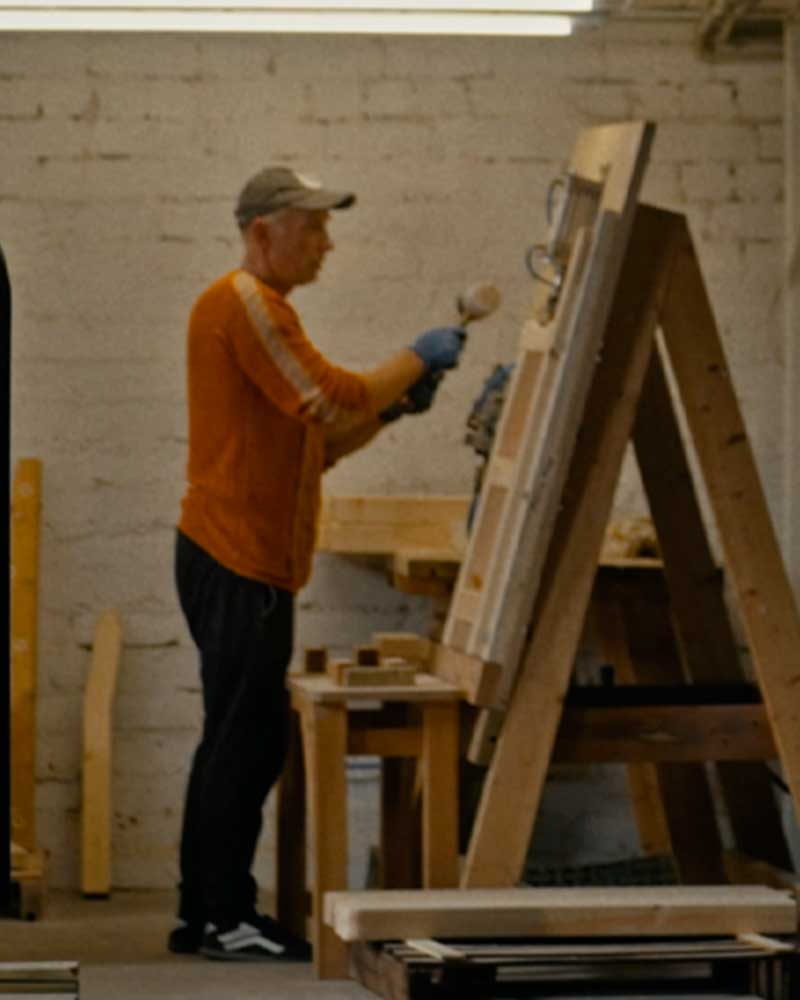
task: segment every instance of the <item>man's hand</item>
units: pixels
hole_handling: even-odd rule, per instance
[[[383,423],[391,422],[406,414],[416,414],[425,412],[431,407],[440,383],[445,375],[443,371],[429,371],[408,389],[404,397],[394,403],[380,414],[380,418]]]
[[[410,387],[406,394],[407,405],[406,412],[410,414],[416,414],[425,412],[431,408],[438,388],[444,376],[444,371],[430,371]]]
[[[429,371],[436,372],[456,367],[466,338],[466,332],[462,327],[452,326],[431,329],[418,336],[411,348],[423,362]]]

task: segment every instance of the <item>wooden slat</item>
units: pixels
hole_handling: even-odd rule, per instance
[[[351,726],[348,733],[347,754],[357,756],[379,756],[383,758],[404,758],[420,756],[422,743],[420,731],[416,728],[359,729]]]
[[[523,331],[518,358],[499,423],[461,572],[457,581],[452,611],[443,631],[443,644],[502,667],[498,707],[505,708],[516,676],[525,630],[531,613],[569,459],[616,282],[653,131],[648,123],[629,123],[582,132],[569,168],[572,178],[598,181],[588,215],[581,215],[582,226],[560,235],[559,259],[569,263],[550,335],[542,328],[532,338],[530,321]],[[470,611],[461,596],[466,590],[480,594],[480,602]],[[479,736],[486,754],[489,737]]]
[[[348,832],[345,766],[347,717],[344,708],[307,702],[301,715],[312,842],[312,884],[314,895],[311,924],[315,973],[322,978],[346,978],[348,965],[347,952],[342,942],[323,921],[322,901],[319,897],[319,886],[347,887]]]
[[[320,675],[294,675],[289,677],[290,689],[301,691],[306,698],[320,704],[338,704],[344,702],[369,701],[425,701],[436,699],[447,701],[460,699],[461,691],[453,685],[440,680],[428,674],[418,673],[415,677],[415,683],[401,686],[365,686],[354,688],[349,688],[333,683],[330,678]]]
[[[661,706],[606,708],[580,708],[566,706],[552,757],[559,762],[677,762],[719,760],[773,760],[777,755],[764,708],[760,705],[712,705],[708,706]],[[700,814],[695,807],[690,832],[696,855]],[[683,783],[695,806],[703,792],[691,792],[689,775],[683,774]],[[709,877],[714,870],[709,853]],[[716,855],[721,845],[715,841]]]
[[[483,714],[472,748],[473,757],[489,758],[497,721],[507,704],[515,680],[529,623],[571,456],[625,252],[654,127],[646,123],[633,123],[599,130],[594,144],[594,129],[586,132],[577,146],[587,164],[595,154],[594,169],[605,180],[582,271],[573,290],[565,288],[555,322],[565,315],[563,349],[558,336],[555,349],[562,354],[560,366],[561,377],[556,380],[546,415],[534,428],[538,460],[529,463],[530,453],[520,455],[520,489],[522,520],[515,531],[501,533],[492,565],[500,568],[499,577],[488,582],[486,606],[472,644],[465,651],[503,666],[499,695],[501,713]],[[582,252],[581,240],[576,241],[573,257]]]
[[[82,831],[81,890],[86,895],[108,896],[111,887],[112,771],[112,713],[121,646],[121,623],[118,611],[108,610],[98,618],[95,629],[92,658],[84,696],[82,792]]]
[[[516,472],[504,514],[494,533],[492,553],[481,585],[483,592],[481,611],[467,651],[489,661],[502,663],[504,670],[498,695],[506,704],[521,649],[520,627],[528,621],[537,589],[549,535],[557,512],[558,498],[584,404],[598,343],[591,339],[596,330],[598,342],[603,328],[583,323],[586,299],[597,293],[589,256],[590,235],[584,231],[576,244],[556,321],[557,339],[542,364],[537,392],[528,400],[524,436],[516,451]],[[593,249],[599,257],[604,257],[617,236],[617,218],[603,217]],[[513,381],[509,391],[509,418],[513,417],[514,395],[527,392],[521,378]],[[491,466],[496,454],[501,457],[506,428],[501,416],[498,432],[498,447],[493,449],[487,476],[491,476]]]
[[[356,552],[382,554],[409,548],[446,549],[457,552],[463,549],[470,498],[465,496],[338,496],[324,498],[320,520],[317,546],[320,551],[337,552]]]
[[[32,853],[37,847],[35,798],[36,776],[36,721],[39,553],[42,467],[40,459],[28,458],[17,461],[12,490],[11,527],[12,578],[11,584],[11,832],[13,841]]]
[[[654,329],[665,273],[672,251],[672,226],[669,214],[640,207],[608,326],[615,334],[606,341],[602,363],[597,368],[551,548],[531,638],[485,784],[462,877],[463,886],[514,885],[521,875],[560,717],[562,701],[575,658],[621,464],[634,421],[635,410],[652,347]]]
[[[684,411],[719,532],[730,583],[738,605],[754,665],[796,811],[800,802],[800,620],[760,480],[687,224],[681,219],[681,243],[662,317],[665,340]]]
[[[459,719],[457,703],[431,703],[423,707],[423,735],[422,867],[423,885],[428,888],[457,886],[459,877],[458,834],[458,769]]]
[[[723,591],[723,580],[710,547],[660,353],[654,352],[643,390],[634,431],[634,445],[642,479],[657,530],[677,633],[688,676],[698,683],[740,682],[745,678]],[[762,763],[719,763],[717,771],[735,842],[741,851],[782,868],[791,868],[789,849],[769,773]]]
[[[491,889],[326,893],[325,922],[343,940],[393,940],[410,938],[505,937],[586,937],[698,935],[706,936],[744,933],[795,934],[798,920],[794,898],[789,892],[754,886],[648,887],[534,888]]]

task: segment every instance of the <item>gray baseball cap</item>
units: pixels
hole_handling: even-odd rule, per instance
[[[343,209],[351,206],[357,200],[353,192],[336,191],[325,188],[316,180],[283,166],[267,166],[247,181],[238,198],[235,215],[240,226],[245,226],[254,218],[288,207],[294,207],[317,210]]]

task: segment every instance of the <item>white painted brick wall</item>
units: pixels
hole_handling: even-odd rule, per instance
[[[773,64],[712,65],[696,60],[684,29],[625,24],[563,40],[412,39],[295,37],[7,36],[0,38],[0,234],[14,282],[14,454],[44,459],[39,736],[40,836],[51,855],[51,884],[76,885],[78,876],[81,702],[95,617],[106,607],[118,606],[124,619],[124,652],[115,714],[114,879],[119,886],[172,885],[181,803],[200,707],[194,655],[173,597],[170,552],[185,462],[183,339],[188,307],[206,284],[239,259],[230,206],[243,179],[267,160],[279,159],[359,190],[359,206],[333,222],[336,247],[319,284],[295,296],[308,327],[322,349],[346,365],[375,362],[428,325],[451,319],[456,292],[477,278],[494,278],[504,291],[504,309],[472,335],[464,363],[447,379],[434,415],[397,424],[371,449],[336,467],[327,481],[331,493],[461,493],[471,489],[473,460],[462,441],[466,412],[494,362],[509,359],[532,292],[522,264],[524,249],[544,235],[543,199],[548,183],[567,163],[578,128],[633,117],[651,117],[660,124],[644,197],[689,214],[771,502],[777,515],[785,460],[779,393],[784,364],[778,304],[783,186],[780,69]],[[314,580],[299,599],[298,644],[351,646],[376,629],[425,628],[427,602],[395,593],[375,570],[320,555]],[[559,790],[537,836],[545,851],[568,842],[572,861],[609,857],[635,846],[629,819],[614,812],[617,797]],[[361,854],[371,835],[362,792],[354,808]],[[631,472],[619,492],[623,509],[641,503]],[[266,886],[271,882],[269,820],[259,870]],[[600,843],[575,831],[590,824],[615,833]]]

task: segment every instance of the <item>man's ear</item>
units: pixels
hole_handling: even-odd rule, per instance
[[[271,241],[271,231],[269,221],[264,217],[256,217],[251,224],[252,230],[252,234],[259,246],[266,247]]]

